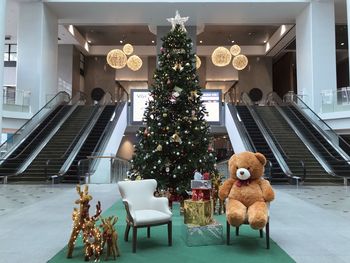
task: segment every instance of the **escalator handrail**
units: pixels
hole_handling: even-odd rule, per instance
[[[48,105],[52,103],[57,97],[63,94],[64,95],[69,98],[67,102],[64,97],[63,101],[67,104],[71,101],[71,97],[70,96],[67,92],[63,91],[60,91],[50,100],[37,112],[28,120],[19,128],[17,130],[11,137],[12,138],[17,134],[26,126],[36,118],[44,109],[48,107]],[[61,103],[54,107],[53,106],[52,110],[45,114],[44,117],[46,117],[55,109],[60,105],[61,105]],[[8,143],[8,141],[10,138],[8,139],[0,145],[0,151],[1,153],[1,149]],[[41,123],[39,121],[38,124],[36,124],[34,129],[32,127],[31,131],[32,131]],[[21,141],[25,138],[31,133],[29,132]],[[4,158],[0,160],[7,159],[5,158]],[[14,146],[13,144],[12,148]]]
[[[74,155],[74,150],[73,146],[80,148],[83,145],[80,142],[86,141],[85,140],[89,134],[89,133],[95,124],[103,110],[103,107],[100,107],[100,105],[108,104],[111,103],[111,95],[108,91],[92,111],[90,115],[87,119],[85,123],[80,129],[79,131],[69,145],[64,153],[59,157],[46,160],[45,165],[45,176],[48,177],[47,170],[48,167],[52,160],[64,160],[64,159],[68,160],[70,159],[67,155],[69,151],[73,148],[73,150],[69,155],[70,157],[73,153]],[[66,161],[62,166],[59,172],[59,175],[62,175],[61,171],[63,167],[65,168]]]
[[[235,122],[236,122],[236,118],[239,125],[238,129],[241,136],[244,136],[244,141],[245,143],[247,138],[248,142],[246,143],[245,144],[249,150],[250,151],[255,152],[257,151],[248,131],[247,130],[243,122],[244,121],[240,121],[241,118],[238,112],[234,106],[233,104],[229,104],[228,102],[228,107],[231,113],[231,115]],[[239,119],[238,119],[234,116],[239,116]]]
[[[303,175],[301,178],[302,181],[305,180],[306,174],[306,169],[304,161],[300,159],[295,158],[291,158],[284,150],[280,143],[275,137],[273,133],[269,127],[266,123],[264,119],[262,118],[261,117],[257,111],[257,114],[259,117],[261,121],[267,132],[268,133],[280,152],[282,152],[282,156],[285,156],[287,163],[287,165],[292,162],[296,162],[300,163],[300,165],[303,171]]]
[[[249,95],[245,92],[244,91],[241,95],[241,100],[248,109],[255,121],[259,129],[269,146],[276,159],[283,171],[286,176],[293,179],[299,180],[300,178],[296,176],[295,177],[289,168],[282,155],[277,148],[275,144],[271,143],[270,142],[270,136],[263,125],[260,118],[255,111],[254,107],[250,107],[254,105],[250,99]]]
[[[10,158],[2,159],[0,159],[1,161],[8,160],[14,160],[21,156],[23,152],[32,144],[34,140],[40,136],[45,129],[49,125],[53,122],[55,117],[60,113],[63,111],[64,107],[62,107],[55,115],[44,127],[32,140],[23,150],[14,157]],[[71,105],[79,103],[81,97],[80,97],[83,92],[78,92],[78,94],[70,99],[68,103],[65,105],[70,104],[72,104]],[[83,99],[84,103],[86,100],[87,99],[83,97],[84,101]]]
[[[113,132],[114,128],[118,121],[120,116],[120,112],[122,111],[124,107],[127,102],[121,102],[116,105],[113,115],[112,116],[114,115],[114,119],[107,124],[98,141],[92,153],[92,154],[99,153],[104,149],[108,140],[106,139],[110,138],[111,133]],[[99,159],[97,158],[95,159],[94,159],[92,164],[89,168],[89,173],[91,172]]]
[[[96,115],[100,115],[96,113],[100,110],[101,113],[101,107],[97,107],[99,106],[95,107],[94,108],[91,113],[84,125],[81,127],[79,131],[69,145],[64,153],[59,157],[55,158],[51,158],[45,161],[45,176],[48,177],[47,170],[48,167],[52,161],[63,160],[67,159],[67,156],[68,152],[75,146],[80,144],[76,142],[80,140],[79,139],[84,137],[84,133],[87,131],[90,131],[89,125],[90,126],[93,120],[90,121],[90,119],[95,119]],[[60,170],[58,174],[59,175],[61,175]]]
[[[350,158],[339,146],[332,144],[332,140],[329,136],[318,124],[314,122],[311,118],[304,114],[302,110],[300,110],[300,106],[294,101],[294,97],[295,98],[302,103],[301,104],[311,112],[318,120],[322,122],[333,135],[337,137],[337,139],[341,141],[345,144],[348,149],[350,149],[350,144],[348,143],[340,136],[323,120],[302,100],[295,94],[288,93],[283,96],[283,101],[287,101],[286,100],[287,95],[292,96],[292,100],[290,100],[291,104],[304,116],[327,141],[329,144],[333,146],[340,155],[344,157],[344,159],[339,161],[345,161],[349,162]],[[335,158],[338,160],[340,159]]]
[[[60,158],[54,159],[56,158],[50,159],[52,160],[63,159],[67,159],[66,160],[60,169],[58,176],[63,176],[67,171],[74,160],[76,156],[79,152],[85,141],[89,135],[91,131],[100,117],[106,105],[112,104],[112,96],[110,92],[105,93],[104,97],[99,101],[98,106],[93,112],[88,120],[78,133],[78,134],[71,143],[64,154]],[[68,152],[75,144],[75,147],[69,155],[70,156],[66,157]],[[50,160],[46,162],[46,166],[49,166]]]

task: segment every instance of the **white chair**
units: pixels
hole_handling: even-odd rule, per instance
[[[168,224],[168,245],[172,247],[172,213],[169,208],[168,203],[168,199],[164,197],[155,197],[154,192],[156,191],[157,183],[155,179],[146,179],[148,180],[126,181],[118,182],[119,190],[126,210],[127,216],[126,220],[127,224],[124,237],[124,241],[128,241],[128,237],[131,226],[133,229],[132,252],[136,254],[137,229],[147,227],[147,237],[150,238],[150,227],[159,225]]]

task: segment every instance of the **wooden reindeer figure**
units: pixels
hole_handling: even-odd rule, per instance
[[[220,174],[212,174],[212,189],[213,207],[214,213],[215,215],[216,211],[217,202],[219,202],[218,214],[221,215],[225,207],[224,205],[224,201],[220,200],[218,195],[219,191],[219,188],[222,183],[222,178]]]
[[[109,256],[112,255],[114,260],[116,259],[116,255],[119,258],[120,254],[119,248],[117,243],[118,237],[118,235],[114,227],[114,226],[118,219],[118,217],[112,216],[109,217],[105,219],[102,219],[102,223],[100,226],[103,230],[102,236],[103,240],[102,245],[103,250],[105,245],[107,242],[107,251],[106,255],[105,260],[108,260]]]
[[[72,255],[77,237],[82,229],[86,219],[89,219],[89,210],[90,206],[89,203],[92,199],[92,198],[88,193],[88,185],[85,185],[84,189],[82,192],[80,185],[76,186],[77,193],[78,193],[80,197],[79,199],[74,202],[79,205],[79,209],[75,208],[74,209],[72,215],[73,223],[73,227],[70,238],[68,243],[68,247],[67,258],[72,258]]]
[[[99,229],[96,225],[96,221],[97,221],[102,211],[101,210],[101,205],[99,201],[96,206],[96,214],[90,218],[85,219],[83,227],[83,240],[85,252],[85,261],[89,261],[92,256],[94,256],[95,260],[95,262],[99,261],[100,256],[102,252],[102,237]]]

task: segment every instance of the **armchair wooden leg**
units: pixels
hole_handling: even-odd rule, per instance
[[[236,236],[239,236],[239,227],[236,227]]]
[[[267,249],[270,249],[270,243],[269,228],[269,222],[267,222],[266,227],[266,243]]]
[[[226,244],[229,245],[230,245],[230,225],[227,220],[226,225]]]
[[[124,239],[127,243],[129,234],[130,229],[130,225],[128,223],[126,226],[124,237]]]
[[[263,238],[263,230],[261,229],[259,230],[260,234],[260,238]]]
[[[168,246],[172,246],[172,221],[171,221],[169,222],[168,223]]]
[[[133,233],[132,248],[132,252],[135,253],[136,253],[136,249],[137,233],[137,227],[133,226]]]
[[[147,238],[150,238],[150,227],[147,227]]]

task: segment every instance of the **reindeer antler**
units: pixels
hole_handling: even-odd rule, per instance
[[[96,205],[96,211],[95,215],[90,219],[94,219],[92,220],[96,221],[102,212],[101,208],[101,204],[99,200]]]

